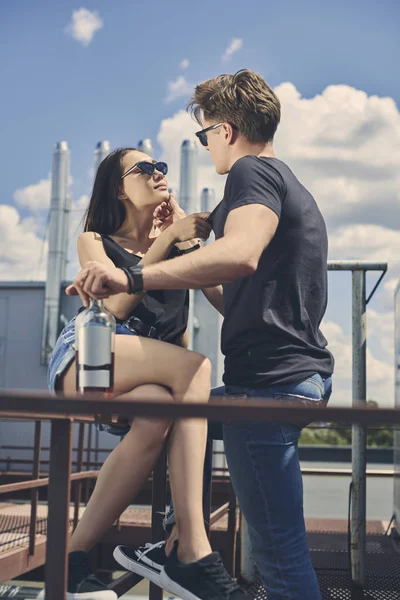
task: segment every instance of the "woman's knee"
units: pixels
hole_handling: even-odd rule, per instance
[[[136,437],[138,431],[140,431],[144,440],[147,450],[155,446],[164,445],[169,435],[173,422],[173,421],[169,419],[138,418],[133,420],[130,430],[126,437]]]
[[[193,352],[187,358],[187,362],[181,365],[177,379],[177,383],[174,392],[174,400],[180,402],[208,402],[210,392],[211,374],[212,368],[211,361],[206,357],[198,353]]]

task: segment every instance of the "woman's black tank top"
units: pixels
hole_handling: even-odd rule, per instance
[[[158,334],[161,340],[172,343],[176,342],[185,332],[187,327],[189,307],[189,295],[187,290],[154,290],[146,293],[142,300],[134,310],[130,316],[135,316],[147,324],[155,327]],[[139,263],[141,258],[127,251],[110,237],[106,235],[102,235],[103,246],[107,255],[117,267],[124,267],[133,266]],[[173,258],[178,256],[178,252],[174,247],[168,258]]]

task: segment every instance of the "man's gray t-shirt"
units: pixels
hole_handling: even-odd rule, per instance
[[[211,219],[217,240],[223,236],[226,219],[230,211],[247,204],[262,204],[274,211],[280,219],[275,235],[262,254],[256,272],[252,275],[223,285],[224,320],[221,345],[225,360],[224,384],[251,387],[261,387],[290,384],[299,382],[318,372],[324,379],[332,374],[334,361],[326,347],[327,343],[319,328],[327,306],[327,261],[328,241],[325,223],[315,200],[284,163],[276,158],[245,156],[233,165],[227,178],[224,197]]]

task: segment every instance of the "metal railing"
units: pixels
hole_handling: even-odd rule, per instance
[[[353,406],[365,405],[367,400],[366,395],[366,383],[367,379],[366,362],[366,308],[387,271],[387,262],[376,263],[367,261],[345,261],[328,261],[328,270],[335,271],[352,271],[352,398]],[[351,573],[353,582],[362,587],[365,581],[366,542],[366,427],[355,422],[352,429],[352,480],[350,489],[351,501],[350,535]],[[381,274],[368,297],[366,295],[366,271],[377,271]]]
[[[10,391],[0,391],[0,418],[40,420],[51,420],[50,469],[48,482],[37,480],[26,483],[34,487],[48,484],[48,523],[45,582],[48,600],[65,600],[65,591],[67,567],[67,544],[69,521],[69,504],[70,484],[76,474],[71,475],[70,469],[72,444],[72,424],[83,417],[90,422],[94,422],[94,415],[98,414],[111,416],[117,414],[123,417],[141,416],[173,419],[186,417],[195,418],[205,418],[215,421],[272,421],[309,422],[322,420],[331,422],[348,423],[356,423],[360,426],[383,424],[400,424],[400,409],[379,409],[362,406],[350,408],[340,407],[319,408],[284,402],[280,404],[254,400],[245,402],[214,398],[210,404],[195,403],[187,404],[178,404],[155,401],[128,401],[116,399],[112,400],[90,396],[80,398],[63,396],[55,398],[49,394],[31,393],[17,393]],[[128,574],[123,581],[112,586],[120,592],[132,588],[132,577]],[[153,506],[153,513],[160,508]],[[0,493],[7,489],[1,486]],[[161,538],[158,531],[156,540]]]
[[[72,528],[68,510],[67,523],[67,535],[76,528],[79,518],[79,510],[81,502],[81,485],[98,476],[99,471],[93,470],[82,471],[84,451],[89,457],[86,466],[92,466],[90,459],[90,438],[88,448],[84,448],[84,428],[86,423],[93,423],[95,419],[84,417],[85,422],[79,424],[77,456],[75,464],[78,471],[71,474],[72,460],[72,424],[75,419],[71,414],[68,439],[66,430],[56,446],[54,438],[60,436],[60,431],[55,430],[61,426],[61,421],[52,425],[50,450],[50,477],[40,477],[41,451],[41,435],[42,421],[37,418],[44,416],[36,413],[32,469],[32,479],[0,485],[0,496],[31,490],[31,497],[28,542],[28,556],[24,566],[24,572],[41,565],[35,558],[37,522],[38,490],[48,486],[48,505],[49,509],[48,524],[48,535],[47,548],[52,547],[53,540],[58,539],[60,544],[64,544],[64,524],[63,511],[65,507],[65,494],[67,494],[67,504],[69,508],[71,493],[65,489],[73,483],[73,506],[74,512]],[[236,497],[230,484],[225,495],[230,499],[211,513],[211,483],[208,500],[206,501],[205,518],[208,530],[222,518],[228,514],[228,525],[226,530],[227,542],[226,558],[229,570],[234,574],[236,549]],[[152,483],[151,524],[151,539],[156,542],[163,538],[164,533],[158,513],[164,512],[166,504],[166,483],[167,479],[166,456],[164,452],[153,472]],[[121,596],[142,580],[142,577],[127,573],[109,585]],[[10,558],[5,556],[7,563],[3,569],[3,557],[0,556],[0,563],[2,567],[2,580],[10,579],[17,574],[10,571]],[[162,591],[156,585],[150,583],[150,600],[162,600]],[[54,535],[55,508],[60,507],[57,530]],[[0,418],[15,418],[13,413],[0,411]],[[48,563],[48,551],[46,557],[46,572],[53,573],[53,565]],[[47,588],[46,597],[53,598],[51,584]],[[30,419],[30,415],[22,414],[20,418]],[[67,458],[65,454],[65,447],[69,455],[67,472]],[[88,488],[86,490],[86,504],[89,496]],[[121,528],[117,520],[117,529]],[[56,569],[55,573],[60,573],[60,569]],[[53,511],[53,518],[49,516]]]

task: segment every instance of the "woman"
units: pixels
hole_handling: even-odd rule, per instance
[[[215,589],[221,588],[221,596],[236,589],[217,556],[211,550],[204,526],[202,506],[202,481],[207,428],[206,420],[190,419],[174,421],[134,418],[128,427],[105,426],[109,432],[125,436],[109,456],[101,470],[93,493],[70,542],[68,589],[68,600],[113,600],[117,596],[91,575],[87,558],[88,551],[99,541],[133,499],[148,478],[164,446],[168,442],[169,473],[179,535],[179,544],[170,555],[170,575],[164,583],[175,594],[179,593],[182,598],[207,598],[207,582]],[[86,216],[84,231],[77,242],[81,267],[93,260],[117,267],[158,262],[193,248],[193,238],[207,238],[211,227],[202,216],[173,215],[166,180],[167,166],[132,148],[123,148],[115,151],[103,160],[99,167]],[[177,402],[207,402],[209,397],[211,365],[205,357],[182,347],[188,316],[188,296],[186,291],[164,291],[138,295],[119,294],[105,300],[104,305],[117,319],[115,350],[114,392],[119,398],[136,399],[156,398]],[[49,389],[75,395],[75,318],[60,334],[49,365]],[[196,579],[202,571],[202,591],[192,587],[188,580]],[[162,230],[157,236],[154,224],[154,214]]]

